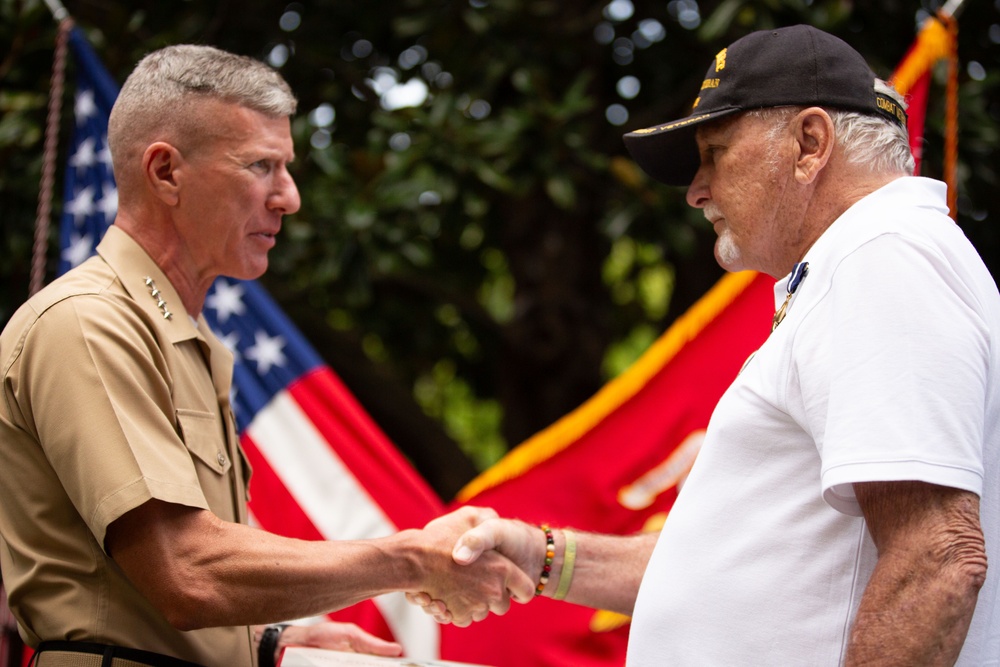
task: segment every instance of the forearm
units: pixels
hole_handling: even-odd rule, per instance
[[[983,537],[979,524],[978,497],[968,492],[914,482],[855,484],[855,489],[879,553],[877,564],[864,593],[851,634],[846,664],[853,667],[858,665],[903,666],[954,664],[963,646],[987,567]]]
[[[161,581],[147,583],[147,594],[175,626],[185,629],[230,625],[248,625],[317,615],[351,605],[365,599],[391,591],[412,589],[421,578],[417,562],[419,550],[411,533],[362,542],[342,541],[335,542],[292,540],[248,527],[217,520],[210,533],[191,534],[198,543],[180,551],[164,571],[150,573]]]
[[[420,579],[416,546],[410,533],[361,542],[343,541],[334,542],[290,540],[244,526],[228,524],[235,535],[202,552],[192,568],[199,585],[211,593],[199,609],[198,626],[243,625],[312,616],[343,608],[372,597],[397,590],[412,590]]]
[[[852,630],[846,666],[869,665],[911,667],[921,665],[953,665],[961,651],[976,603],[978,587],[970,585],[968,577],[912,576],[901,568],[896,569],[880,563],[867,587]]]
[[[354,624],[326,621],[313,624],[284,624],[281,629],[270,626],[257,626],[254,630],[255,649],[265,654],[270,646],[274,651],[273,659],[276,663],[283,647],[298,646],[313,647],[333,650],[364,653],[386,656],[399,656],[402,652],[402,646],[395,642],[387,641],[369,633]],[[262,649],[261,644],[268,627],[272,628]]]
[[[204,510],[151,500],[109,525],[105,547],[140,592],[178,629],[266,623],[323,614],[390,591],[428,591],[454,605],[463,623],[492,611],[502,613],[509,605],[509,590],[528,598],[531,584],[525,574],[498,554],[489,554],[473,567],[458,566],[450,557],[457,537],[477,522],[477,510],[460,510],[431,522],[422,530],[407,530],[385,538],[357,541],[305,541],[286,538],[223,520]]]
[[[572,530],[576,545],[576,555],[572,578],[564,600],[592,608],[612,611],[627,615],[632,614],[640,583],[659,533],[646,533],[630,536],[603,535]],[[555,594],[565,561],[565,531],[556,530],[556,559],[553,565],[552,578],[542,595],[551,597]]]
[[[575,562],[565,600],[582,605],[631,615],[641,580],[659,533],[646,533],[630,536],[606,535],[572,530],[576,546]],[[510,559],[534,581],[538,582],[545,556],[546,539],[544,532],[537,527],[518,520],[494,519],[482,523],[463,535],[456,546],[455,556],[458,563],[472,563],[495,550]],[[567,530],[556,528],[552,530],[554,540],[554,556],[549,580],[542,592],[543,596],[554,597],[560,586],[566,559]],[[442,621],[447,619],[442,610]]]

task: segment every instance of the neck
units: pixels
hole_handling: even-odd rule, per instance
[[[777,277],[785,275],[791,271],[793,266],[802,260],[807,252],[831,225],[853,205],[875,191],[904,175],[899,173],[883,174],[874,174],[860,168],[839,164],[840,169],[825,170],[812,195],[807,202],[802,213],[802,224],[795,248],[785,262],[784,269]]]
[[[216,276],[202,277],[186,258],[191,256],[184,250],[180,238],[173,232],[173,227],[170,223],[157,220],[155,216],[131,215],[127,212],[120,211],[114,223],[130,236],[149,256],[165,275],[179,295],[185,310],[191,317],[197,318],[202,309],[207,294]]]

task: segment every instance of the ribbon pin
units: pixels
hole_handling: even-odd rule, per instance
[[[774,315],[772,323],[772,333],[776,328],[783,321],[793,295],[801,283],[808,273],[808,262],[800,262],[794,267],[789,280],[787,290],[787,295],[784,301]]]

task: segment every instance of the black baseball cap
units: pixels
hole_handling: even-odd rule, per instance
[[[841,39],[806,24],[778,29],[754,32],[736,41],[718,53],[710,66],[690,114],[685,118],[628,133],[624,137],[626,147],[638,165],[653,178],[669,185],[689,185],[699,167],[699,157],[695,140],[695,132],[699,124],[747,110],[781,106],[817,106],[883,116],[906,128],[906,112],[894,99],[875,91],[875,76],[861,55]]]

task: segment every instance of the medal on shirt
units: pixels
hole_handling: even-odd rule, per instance
[[[784,301],[775,313],[772,322],[772,333],[776,328],[783,321],[793,295],[801,283],[808,273],[808,262],[800,262],[794,266],[787,287],[787,295]]]

